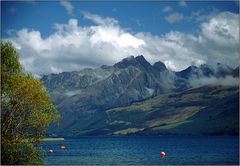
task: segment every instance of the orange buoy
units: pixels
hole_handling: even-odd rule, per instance
[[[163,158],[167,155],[166,154],[165,152],[160,152],[160,157]]]
[[[61,150],[65,150],[65,146],[62,145],[61,148]]]
[[[53,153],[54,152],[51,148],[49,151],[49,153]]]

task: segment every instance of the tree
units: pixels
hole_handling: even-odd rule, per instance
[[[1,41],[1,149],[1,158],[2,164],[39,164],[43,163],[41,152],[33,146],[41,141],[50,123],[59,121],[60,116],[54,106],[50,103],[49,98],[42,82],[29,74],[24,73],[18,59],[18,55],[15,49],[10,42],[5,42]]]

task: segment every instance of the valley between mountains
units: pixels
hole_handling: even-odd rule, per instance
[[[239,67],[233,69],[225,65],[217,63],[211,66],[204,64],[198,67],[191,66],[184,70],[179,72],[175,72],[167,69],[163,62],[159,61],[152,65],[141,55],[136,57],[131,56],[111,66],[104,65],[95,69],[87,68],[79,71],[67,72],[56,74],[43,75],[42,79],[52,101],[59,111],[62,117],[61,125],[59,127],[55,126],[51,126],[48,132],[48,136],[75,137],[85,135],[190,135],[239,135]]]

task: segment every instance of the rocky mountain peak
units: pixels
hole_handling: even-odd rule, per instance
[[[215,64],[217,65],[213,65],[213,69],[215,73],[215,76],[218,77],[225,77],[227,75],[231,74],[231,73],[233,69],[227,65],[219,63]]]
[[[190,66],[184,70],[183,70],[180,72],[186,73],[190,73],[194,72],[198,70],[198,67],[192,65]]]
[[[213,68],[212,68],[206,64],[201,64],[203,65],[200,65],[199,69],[201,72],[203,76],[205,76],[209,77],[214,75],[214,71]]]
[[[164,63],[160,61],[159,61],[155,63],[154,63],[153,67],[160,71],[162,71],[167,70],[167,69]]]
[[[135,63],[135,59],[134,56],[130,56],[128,57],[123,59],[119,62],[117,62],[116,64],[112,65],[117,68],[125,68]]]
[[[132,56],[125,58],[121,61],[115,64],[114,63],[114,67],[119,68],[125,68],[129,66],[142,67],[146,68],[152,65],[145,59],[143,55],[140,55],[136,57]]]
[[[233,77],[239,77],[239,66],[235,68],[232,72],[233,73],[231,73]]]
[[[140,55],[135,58],[137,62],[139,62],[141,65],[146,66],[151,66],[151,64],[145,59],[143,55]]]
[[[130,126],[136,124],[136,119],[139,119],[138,124],[140,129],[146,121],[160,122],[160,119],[154,119],[162,116],[165,110],[168,114],[172,109],[175,117],[176,107],[181,113],[181,108],[185,109],[184,107],[190,111],[196,111],[189,108],[189,100],[199,103],[199,110],[203,107],[202,103],[209,104],[210,112],[212,118],[212,104],[209,98],[211,98],[215,103],[218,90],[215,96],[210,94],[215,91],[220,86],[206,86],[206,88],[194,89],[193,81],[200,81],[199,78],[212,77],[216,77],[217,66],[227,66],[225,65],[211,65],[191,66],[180,72],[169,71],[163,63],[159,61],[152,65],[141,55],[136,57],[132,56],[126,58],[112,66],[108,66],[104,65],[98,68],[92,69],[83,69],[79,71],[71,72],[65,72],[57,74],[51,74],[43,77],[42,80],[50,96],[50,98],[59,110],[63,118],[62,124],[60,129],[55,129],[50,131],[59,134],[63,133],[70,136],[75,135],[96,133],[101,134],[112,134],[136,126]],[[224,102],[232,106],[232,103],[238,103],[238,93],[234,93],[236,87],[233,90],[225,88],[219,96],[220,98],[227,93],[235,94],[235,99],[230,98],[232,102]],[[134,111],[129,111],[133,102],[144,102]],[[239,73],[239,67],[229,74],[237,77]],[[218,107],[225,111],[225,105]],[[147,108],[149,106],[149,111],[139,111]],[[121,109],[120,111],[113,111],[116,107],[116,110]],[[207,94],[207,100],[203,99]],[[162,126],[162,122],[156,125]],[[121,108],[127,106],[126,110]],[[186,104],[181,102],[186,100]],[[169,125],[173,124],[170,120]],[[225,67],[219,67],[225,70]],[[175,101],[181,101],[180,104]],[[198,102],[194,101],[199,98]],[[148,115],[152,111],[151,116]],[[115,117],[117,119],[110,120]],[[235,109],[237,114],[238,109]],[[146,115],[141,113],[146,112]],[[221,75],[225,73],[218,73]],[[162,102],[165,104],[161,106]],[[182,91],[183,93],[179,95]],[[130,120],[126,123],[124,122]]]

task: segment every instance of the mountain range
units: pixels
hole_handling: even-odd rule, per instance
[[[51,100],[61,113],[62,119],[60,127],[51,126],[47,135],[62,136],[101,135],[130,135],[134,134],[141,135],[182,134],[190,134],[194,135],[203,134],[238,134],[239,86],[238,88],[239,74],[239,68],[233,69],[226,65],[218,63],[213,66],[204,64],[198,67],[191,66],[184,70],[179,72],[168,70],[164,63],[159,61],[152,65],[141,55],[136,57],[131,56],[111,66],[104,65],[95,69],[87,68],[79,71],[67,72],[45,75],[42,78]]]

